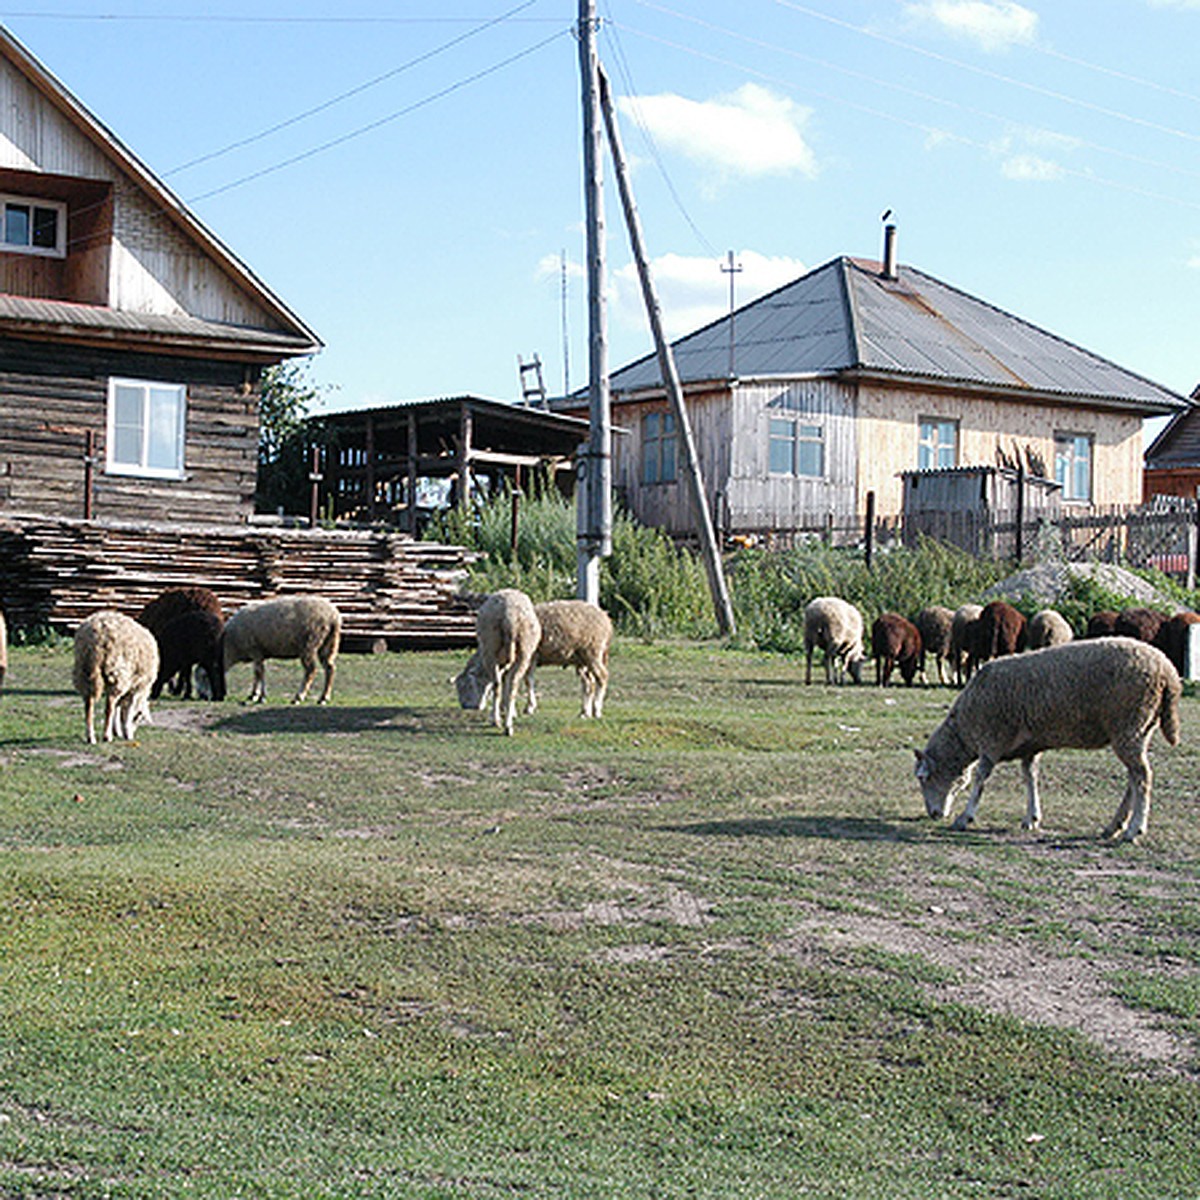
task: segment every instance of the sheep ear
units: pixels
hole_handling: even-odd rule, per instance
[[[914,749],[914,754],[916,759],[915,774],[917,779],[923,781],[929,779],[932,773],[932,766],[926,754],[922,751],[918,749]]]

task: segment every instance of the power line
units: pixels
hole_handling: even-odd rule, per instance
[[[477,17],[440,15],[436,16],[256,16],[240,14],[222,14],[200,13],[193,14],[55,13],[40,11],[16,10],[0,12],[0,20],[28,20],[81,21],[101,23],[215,24],[302,25],[365,25],[470,24],[478,21]],[[561,17],[521,18],[522,23],[560,24]]]
[[[176,174],[257,142],[329,109],[346,100],[363,93],[425,62],[475,36],[499,24],[515,19],[516,14],[534,5],[539,0],[527,0],[516,7],[388,71],[261,131],[233,142],[219,149],[194,158],[165,172],[164,177]]]

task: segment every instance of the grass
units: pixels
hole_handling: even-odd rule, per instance
[[[284,706],[297,666],[269,664],[267,707],[162,702],[136,745],[86,746],[66,647],[14,649],[0,719],[0,1195],[18,1197],[780,1197],[1184,1197],[1199,1193],[1196,966],[1200,959],[1197,701],[1184,700],[1184,744],[1155,747],[1156,806],[1143,844],[1111,847],[1096,840],[1119,795],[1119,767],[1110,754],[1050,754],[1043,769],[1047,830],[1022,835],[1019,773],[997,771],[972,833],[958,835],[922,817],[910,761],[953,697],[946,689],[804,688],[798,659],[696,645],[619,643],[606,719],[581,722],[574,676],[544,671],[542,707],[508,740],[450,702],[458,654],[344,657],[330,708]],[[1059,978],[1073,1019],[1047,1020],[1021,993],[1052,1001]]]

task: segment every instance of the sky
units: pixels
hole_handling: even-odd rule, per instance
[[[1200,0],[597,0],[600,57],[613,84],[632,180],[668,332],[675,337],[726,313],[741,304],[839,256],[880,257],[883,213],[898,226],[899,260],[1186,396],[1200,380]],[[520,397],[519,362],[540,358],[550,394],[584,386],[588,374],[579,62],[576,0],[136,0],[0,0],[0,21],[325,342],[308,371],[321,393],[318,413],[463,393],[508,400]],[[605,163],[609,356],[614,370],[652,348],[609,162]]]

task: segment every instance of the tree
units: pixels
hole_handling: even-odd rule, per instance
[[[326,388],[313,382],[310,375],[311,360],[292,360],[267,368],[261,375],[259,401],[259,434],[256,512],[304,513],[308,509],[310,493],[309,475],[312,445],[323,445],[324,437],[319,422],[310,419],[310,409],[322,401]]]

